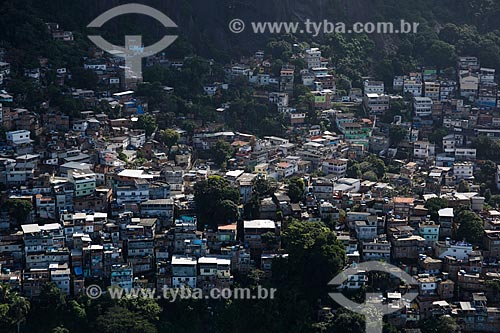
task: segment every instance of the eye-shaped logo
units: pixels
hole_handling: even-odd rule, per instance
[[[138,35],[125,35],[125,47],[114,45],[110,43],[98,35],[89,35],[88,37],[92,42],[105,51],[111,54],[125,58],[125,77],[128,79],[135,79],[142,80],[142,58],[150,56],[160,52],[166,48],[174,42],[178,36],[172,35],[166,35],[159,41],[152,45],[147,47],[143,47],[142,42],[142,36]],[[142,14],[154,18],[167,28],[176,28],[177,26],[169,17],[156,9],[145,5],[132,3],[115,7],[105,12],[91,22],[87,27],[92,28],[97,28],[101,27],[108,21],[116,17],[127,14]]]
[[[366,333],[382,333],[383,327],[383,316],[398,311],[403,307],[403,303],[397,304],[383,303],[383,295],[376,293],[367,293],[365,302],[361,304],[352,301],[340,293],[329,293],[329,296],[342,306],[354,312],[365,316],[366,328]],[[363,273],[367,273],[373,271],[388,273],[397,277],[408,286],[413,285],[417,285],[418,282],[411,276],[396,266],[381,262],[364,262],[345,270],[332,279],[328,284],[331,285],[342,285],[348,281],[350,277]],[[411,302],[418,296],[418,292],[407,292],[404,296],[405,301]]]

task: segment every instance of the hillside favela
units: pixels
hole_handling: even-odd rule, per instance
[[[500,0],[138,0],[132,3],[125,0],[4,0],[0,2],[0,333],[398,333],[500,333]]]

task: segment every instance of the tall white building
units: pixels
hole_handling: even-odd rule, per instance
[[[66,295],[70,295],[71,277],[70,270],[71,269],[68,268],[64,269],[60,269],[52,270],[50,273],[50,277],[52,282],[61,290],[62,294]]]
[[[365,80],[363,84],[364,88],[364,94],[383,94],[384,92],[384,82],[382,81],[375,81]]]
[[[312,48],[306,50],[305,60],[309,69],[322,67],[321,66],[321,51],[317,48]]]
[[[417,117],[430,116],[432,113],[432,107],[433,103],[431,98],[427,97],[414,97],[413,102],[414,110],[415,114]]]

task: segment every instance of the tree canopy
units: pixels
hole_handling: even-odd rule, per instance
[[[228,159],[231,158],[234,153],[234,149],[233,148],[230,144],[225,141],[221,140],[219,140],[215,145],[213,149],[212,150],[212,155],[213,159],[216,164],[217,165],[221,167],[225,167],[226,164]]]
[[[25,223],[29,215],[33,210],[33,206],[31,202],[26,200],[16,199],[9,199],[2,205],[2,210],[7,211],[10,217],[16,221],[18,225]]]
[[[475,244],[480,244],[482,240],[484,229],[483,222],[480,216],[473,212],[468,210],[461,210],[458,214],[455,220],[459,225],[457,232],[456,237],[461,240],[465,240],[470,243]]]
[[[305,222],[293,221],[284,232],[282,238],[282,243],[289,256],[287,263],[288,272],[287,277],[296,287],[305,292],[311,297],[319,298],[327,296],[327,284],[344,266],[346,262],[346,257],[345,250],[342,244],[336,237],[334,232],[321,222]],[[279,277],[280,272],[276,272]],[[309,278],[314,275],[314,279]]]
[[[396,125],[391,125],[389,135],[390,142],[392,146],[398,146],[405,138],[408,132],[406,128],[402,126]]]
[[[425,208],[429,209],[429,214],[432,220],[437,222],[439,218],[438,211],[441,209],[448,207],[448,204],[446,199],[435,197],[437,198],[431,198],[425,202]]]
[[[0,331],[5,332],[9,332],[16,326],[23,322],[28,314],[30,310],[30,302],[25,298],[21,296],[16,292],[11,290],[8,285],[0,285]]]
[[[179,139],[180,139],[180,136],[178,132],[172,129],[168,129],[164,130],[161,130],[159,134],[159,138],[160,140],[164,145],[168,147],[168,151],[170,155],[170,152],[172,147],[177,144]]]
[[[157,126],[156,119],[154,116],[146,114],[147,115],[143,115],[139,116],[137,123],[137,128],[142,129],[146,132],[146,136],[150,136],[153,133]]]
[[[238,217],[230,214],[235,213],[234,206],[239,203],[240,194],[236,188],[232,187],[229,181],[219,176],[211,176],[206,180],[195,183],[194,190],[196,209],[198,216],[198,220],[202,228],[205,224],[215,229],[220,224],[226,224],[228,220],[233,221]],[[223,204],[224,209],[220,209]]]
[[[156,327],[141,316],[124,308],[116,306],[109,309],[104,313],[98,317],[97,317],[95,326],[99,332],[106,333],[156,333],[157,331]]]
[[[289,179],[288,186],[288,194],[290,198],[293,203],[296,203],[302,200],[303,200],[305,192],[305,183],[303,179],[299,177],[293,177]]]

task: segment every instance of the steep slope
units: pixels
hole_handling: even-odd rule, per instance
[[[492,0],[444,0],[437,1],[425,0],[295,0],[141,0],[136,2],[147,4],[164,12],[178,24],[180,33],[186,36],[197,47],[209,42],[219,48],[225,49],[244,48],[260,44],[270,37],[246,33],[239,35],[231,34],[226,26],[232,18],[242,18],[245,22],[256,21],[302,21],[308,18],[315,21],[323,20],[352,22],[361,21],[381,21],[402,19],[444,23],[451,22],[459,24],[467,23],[477,26],[479,30],[488,31],[500,28],[500,23],[497,19],[500,15],[500,3]],[[30,1],[45,17],[58,21],[69,29],[80,30],[95,17],[104,11],[115,6],[130,1],[106,0],[79,0],[73,1],[53,0],[44,2]],[[140,22],[145,18],[127,18],[126,23]],[[158,27],[150,23],[152,32],[158,33]]]

